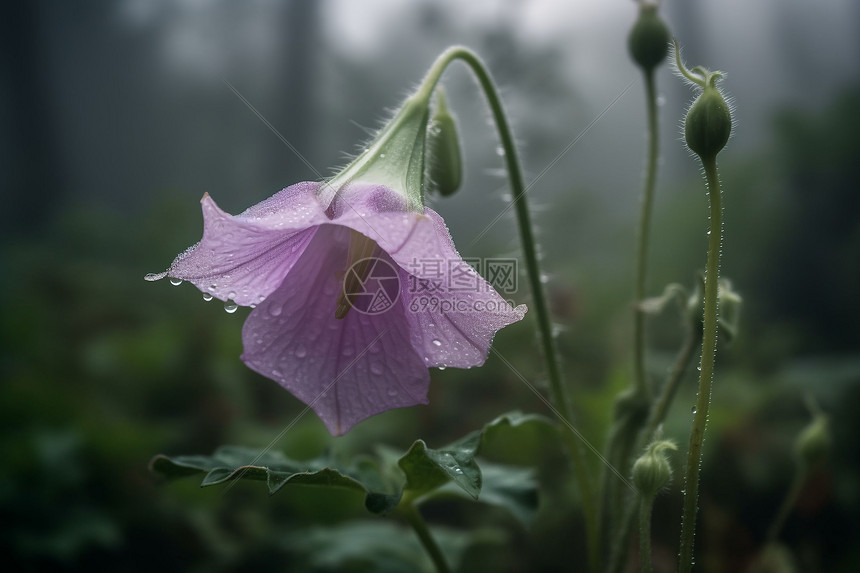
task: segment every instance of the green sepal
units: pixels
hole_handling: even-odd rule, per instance
[[[392,119],[382,128],[361,154],[337,174],[320,186],[319,195],[321,202],[328,205],[343,187],[350,183],[361,182],[384,185],[404,197],[409,210],[423,212],[425,181],[425,155],[430,103],[424,98],[414,96],[408,98]]]

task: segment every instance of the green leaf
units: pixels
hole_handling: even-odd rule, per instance
[[[301,462],[288,458],[279,452],[266,451],[262,453],[243,447],[222,446],[211,456],[183,456],[169,457],[161,455],[155,457],[150,464],[152,470],[167,477],[180,477],[205,472],[201,487],[212,486],[238,479],[265,480],[271,495],[286,486],[295,484],[352,489],[365,494],[365,507],[373,513],[386,513],[396,506],[400,498],[400,491],[385,489],[385,481],[381,476],[378,466],[371,460],[364,457],[358,458],[351,468],[343,469],[332,468],[331,459],[321,458]],[[370,489],[367,484],[371,484],[374,489]]]
[[[524,438],[523,443],[536,450],[552,436],[558,437],[558,427],[547,418],[513,412],[496,418],[481,430],[473,432],[441,448],[429,448],[423,440],[416,440],[406,453],[399,457],[389,449],[380,448],[377,457],[358,456],[346,467],[340,467],[328,456],[302,461],[293,460],[279,452],[266,450],[262,452],[235,446],[220,446],[212,456],[155,456],[150,465],[152,471],[173,478],[203,473],[202,487],[217,485],[240,479],[265,481],[271,495],[287,486],[301,485],[350,489],[364,494],[366,509],[375,514],[386,514],[398,505],[405,492],[411,499],[424,498],[443,487],[455,488],[472,499],[507,508],[526,524],[530,521],[537,503],[537,487],[531,470],[499,466],[482,461],[490,481],[487,485],[476,457],[485,447],[491,452],[504,452],[503,445]]]

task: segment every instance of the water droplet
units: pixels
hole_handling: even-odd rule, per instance
[[[280,305],[274,304],[269,307],[269,314],[276,317],[280,315],[282,311],[282,307]]]
[[[211,294],[207,293],[203,293],[203,300],[207,302],[211,301],[213,298],[213,296]]]
[[[662,106],[666,104],[666,97],[663,95],[658,95],[656,99],[656,105],[658,106]]]
[[[398,393],[397,389],[393,388],[389,388],[391,389],[388,389],[387,394],[390,397],[395,397],[399,394]]]
[[[382,375],[384,371],[384,370],[381,364],[377,362],[373,362],[370,367],[371,372],[376,375]]]
[[[435,346],[439,347],[443,344],[442,343],[441,341],[437,339],[433,339],[432,342]]]
[[[438,365],[438,370],[443,371],[447,368],[445,367],[447,366],[441,365],[439,367]]]
[[[228,299],[224,304],[224,310],[228,313],[232,314],[233,313],[238,309],[238,305],[234,302],[232,300]]]
[[[214,293],[217,289],[217,285],[215,284],[213,284],[209,286],[208,289],[211,293]]]
[[[272,375],[276,377],[281,377],[282,375],[281,371],[277,370],[278,369],[273,369],[271,372]]]
[[[307,350],[304,345],[300,345],[296,348],[295,352],[295,356],[298,358],[304,358],[307,354]]]
[[[144,276],[144,280],[149,281],[155,281],[159,280],[164,277],[162,273],[149,273]]]
[[[237,294],[233,291],[232,291],[228,293],[228,299],[235,299],[236,295]]]
[[[174,286],[178,286],[182,284],[183,280],[178,278],[172,277],[169,280],[170,284]]]
[[[504,156],[505,154],[505,152],[504,147],[500,146],[497,146],[496,149],[496,154],[499,156]]]
[[[711,235],[711,231],[709,229],[706,233],[707,235]]]
[[[694,405],[691,409],[691,413],[694,414],[696,414],[697,410],[696,406]]]
[[[697,371],[700,371],[700,373],[702,369],[701,364],[697,366]]]
[[[379,158],[384,159],[386,156],[386,154],[382,153],[379,156]]]

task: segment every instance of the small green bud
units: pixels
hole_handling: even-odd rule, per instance
[[[701,67],[688,71],[681,60],[679,45],[675,43],[676,64],[679,73],[692,83],[701,88],[702,92],[694,102],[688,111],[684,123],[685,140],[689,149],[704,159],[712,159],[724,148],[730,136],[732,128],[731,108],[716,85],[716,81],[722,77],[722,71],[711,72]]]
[[[651,71],[663,61],[667,53],[667,48],[670,38],[669,32],[666,25],[657,13],[657,5],[649,2],[640,2],[639,16],[633,26],[628,37],[628,47],[632,58],[637,65],[647,72]]]
[[[831,445],[831,439],[828,420],[824,414],[818,413],[814,415],[813,419],[801,432],[797,438],[795,444],[795,452],[801,464],[802,464],[808,469],[826,457],[829,452]]]
[[[439,193],[443,196],[450,196],[458,190],[462,182],[462,160],[458,133],[455,120],[449,111],[443,89],[439,88],[437,92],[436,107],[428,128],[428,146],[430,153],[430,158],[428,164],[428,173],[429,179]]]
[[[644,454],[637,459],[632,468],[632,476],[634,485],[642,497],[653,497],[672,480],[672,470],[668,458],[665,454],[664,450],[677,450],[677,446],[673,442],[666,440],[654,441],[646,447]]]
[[[730,109],[722,94],[714,85],[714,80],[719,76],[711,75],[708,84],[704,87],[703,92],[696,100],[689,110],[684,123],[685,139],[688,147],[700,157],[707,158],[716,156],[725,146],[730,136],[732,124]]]

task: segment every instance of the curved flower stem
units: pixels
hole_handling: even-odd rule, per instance
[[[641,450],[647,441],[653,438],[657,429],[664,421],[675,394],[701,340],[701,330],[690,328],[677,358],[656,402],[652,406],[651,412],[646,426],[640,434],[637,443],[637,449]],[[612,573],[619,573],[624,565],[623,559],[629,540],[635,516],[636,507],[635,503],[627,503],[623,515],[614,531],[615,537],[612,543],[608,571]]]
[[[640,573],[651,573],[652,569],[651,554],[651,518],[654,496],[644,496],[640,498],[639,511],[639,522],[640,562]]]
[[[685,491],[679,559],[679,572],[684,573],[689,572],[692,567],[702,446],[706,428],[714,369],[718,328],[718,284],[722,237],[722,214],[720,185],[717,171],[716,156],[701,158],[707,181],[710,206],[710,220],[709,243],[705,282],[703,337],[700,379],[687,459],[685,477]]]
[[[465,47],[451,47],[439,56],[426,76],[414,97],[429,99],[439,79],[447,66],[455,60],[462,60],[475,75],[489,104],[504,153],[504,157],[510,182],[520,238],[526,265],[528,281],[531,290],[550,387],[550,397],[554,407],[572,424],[573,415],[563,381],[558,353],[552,333],[552,326],[547,301],[542,282],[534,234],[532,229],[523,176],[512,132],[494,81],[480,58]],[[590,568],[595,572],[599,567],[599,541],[597,525],[597,504],[592,492],[592,485],[584,460],[582,445],[578,440],[571,444],[572,463],[580,491],[588,539]]]
[[[416,533],[422,545],[432,560],[438,573],[450,573],[450,569],[441,550],[435,540],[432,536],[426,523],[418,510],[412,502],[404,499],[398,507],[397,511]]]

